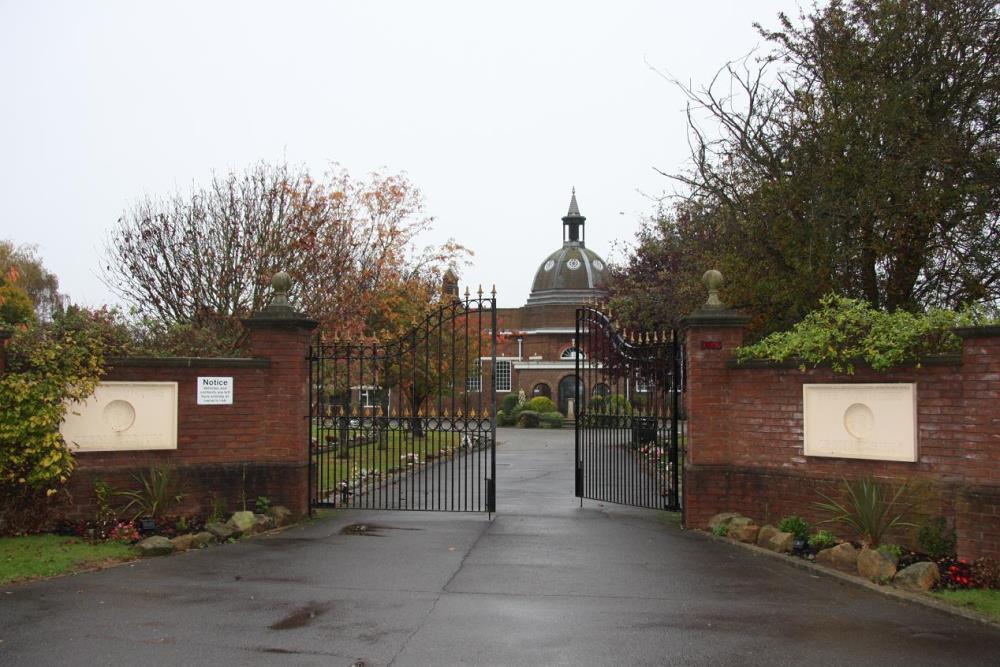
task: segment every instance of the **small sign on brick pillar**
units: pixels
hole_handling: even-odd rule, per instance
[[[292,281],[286,272],[279,272],[272,279],[273,296],[269,306],[242,322],[249,333],[249,348],[252,356],[270,359],[271,392],[266,405],[262,405],[259,409],[273,412],[275,419],[266,421],[272,425],[262,435],[273,449],[298,452],[302,455],[296,458],[302,463],[293,469],[286,466],[275,467],[274,474],[282,477],[278,484],[285,491],[285,498],[279,499],[296,514],[308,513],[309,455],[308,395],[309,367],[308,358],[312,332],[319,324],[293,308],[288,299]]]
[[[727,362],[731,359],[733,350],[741,345],[748,317],[734,310],[727,309],[718,296],[724,280],[719,270],[708,270],[702,280],[708,291],[708,299],[700,308],[681,320],[684,329],[687,355],[686,412],[688,416],[686,454],[684,465],[684,524],[689,527],[702,527],[711,515],[722,510],[714,508],[724,506],[726,467],[732,462],[729,446],[730,439],[725,414],[729,407],[729,383]]]

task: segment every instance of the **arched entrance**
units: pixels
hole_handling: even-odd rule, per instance
[[[546,383],[537,383],[533,388],[532,393],[532,397],[542,396],[547,398],[551,398],[551,390],[550,386]]]
[[[585,394],[584,387],[578,376],[574,375],[570,375],[561,379],[559,383],[559,401],[558,406],[561,413],[567,416],[570,399],[574,399],[574,411],[578,412],[580,408],[581,399]]]

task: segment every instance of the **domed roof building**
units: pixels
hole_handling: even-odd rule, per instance
[[[550,397],[566,416],[573,418],[575,410],[575,398],[607,393],[608,386],[584,387],[575,374],[575,363],[578,352],[575,339],[577,307],[604,299],[607,295],[606,282],[606,265],[601,257],[585,246],[585,218],[580,212],[574,188],[567,214],[562,219],[563,237],[561,246],[545,258],[538,266],[526,304],[519,308],[500,308],[497,312],[500,337],[497,350],[497,367],[482,375],[488,381],[496,382],[498,401],[510,393],[516,394],[523,390],[527,398],[542,396]]]
[[[563,217],[563,245],[547,257],[538,268],[527,303],[528,306],[551,304],[580,304],[606,295],[604,272],[606,267],[602,259],[595,253],[585,247],[585,217],[580,214],[574,187],[567,216]]]

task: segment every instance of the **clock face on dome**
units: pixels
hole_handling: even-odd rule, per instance
[[[545,271],[549,271],[553,268],[555,264],[554,260],[549,259],[546,263],[545,262],[544,267],[543,267]]]
[[[578,269],[582,265],[579,259],[574,258],[567,261],[567,266],[569,269],[574,270]]]
[[[598,271],[603,271],[604,267],[604,263],[599,260],[595,260],[593,261],[593,265]]]

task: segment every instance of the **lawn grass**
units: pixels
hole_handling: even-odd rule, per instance
[[[995,620],[1000,621],[1000,590],[984,589],[969,589],[965,590],[943,590],[933,592],[934,597],[954,605],[971,609],[990,616]]]
[[[53,535],[31,535],[19,537],[0,538],[0,584],[27,579],[52,576],[78,570],[104,562],[128,560],[134,557],[130,545],[113,542],[103,542],[92,544],[79,538]]]
[[[396,430],[387,432],[387,443],[385,449],[380,449],[377,443],[371,442],[350,447],[347,458],[338,458],[336,449],[314,455],[314,463],[319,469],[319,483],[320,493],[324,494],[337,487],[341,480],[351,480],[355,469],[376,470],[385,475],[407,469],[406,457],[413,454],[422,462],[426,462],[428,453],[438,457],[450,454],[461,442],[461,433],[448,431],[428,431],[424,437],[413,437],[410,432]]]

